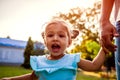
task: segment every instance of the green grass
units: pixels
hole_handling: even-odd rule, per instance
[[[78,80],[107,80],[109,79],[105,79],[98,77],[87,75],[82,72],[78,72],[77,79]]]
[[[0,66],[0,78],[6,77],[10,77],[22,75],[27,73],[31,73],[32,71],[32,70],[21,68],[23,67],[15,66]],[[108,80],[106,79],[102,79],[98,77],[87,75],[86,75],[82,72],[78,72],[77,79],[78,80]]]
[[[23,67],[15,66],[0,66],[0,78],[7,77],[11,77],[20,75],[32,72],[32,70],[21,68]]]

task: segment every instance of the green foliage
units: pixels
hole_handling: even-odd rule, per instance
[[[60,13],[56,16],[52,17],[55,18],[56,18],[56,17],[64,20],[72,25],[72,28],[77,29],[80,31],[80,35],[78,36],[76,40],[74,40],[73,45],[74,46],[75,46],[71,51],[71,53],[75,53],[80,52],[82,53],[82,57],[86,59],[92,60],[97,54],[100,48],[99,41],[98,30],[99,32],[99,23],[98,25],[99,21],[98,20],[100,13],[101,2],[99,1],[95,3],[94,2],[94,6],[89,8],[84,9],[82,8],[83,9],[79,8],[80,7],[69,9],[71,10],[67,13]],[[108,63],[108,61],[113,61],[113,63],[114,63],[114,60],[113,60],[114,56],[112,54],[110,57],[110,54],[108,58],[107,56],[106,63]],[[111,66],[115,65],[111,63],[109,63],[110,66],[113,65]],[[105,65],[108,66],[108,65],[109,64]]]
[[[87,55],[92,54],[89,56],[93,59],[97,54],[100,48],[100,46],[97,42],[89,40],[90,41],[87,41],[85,45],[87,49],[87,51],[89,54]]]
[[[63,19],[71,24],[74,29],[78,29],[80,32],[80,34],[77,40],[78,41],[73,43],[78,44],[73,46],[75,46],[74,49],[71,50],[72,53],[81,52],[83,54],[83,58],[85,58],[91,60],[92,60],[95,55],[96,57],[96,55],[98,52],[99,48],[100,48],[98,44],[99,43],[98,39],[99,41],[98,32],[98,18],[100,11],[100,2],[96,2],[93,7],[84,9],[82,7],[82,9],[78,7],[76,8],[71,9],[68,13],[59,13],[58,16],[59,18]],[[54,18],[56,18],[55,16]],[[81,39],[83,40],[80,40]],[[81,42],[78,42],[79,41]]]
[[[30,68],[30,54],[31,56],[34,48],[34,44],[32,40],[31,41],[31,37],[29,37],[26,48],[25,47],[24,56],[24,63],[21,65],[25,68]]]
[[[71,9],[68,13],[64,14],[66,13],[60,13],[59,12],[58,17],[63,19],[73,25],[71,26],[76,29],[80,30],[81,34],[80,38],[81,36],[83,39],[84,40],[90,40],[90,39],[94,41],[98,42],[98,17],[100,13],[100,3],[98,2],[93,5],[95,6],[91,8],[83,9],[79,8],[79,7]]]
[[[38,41],[34,42],[34,50],[32,51],[32,55],[38,56],[41,55],[45,55],[45,48],[44,50],[45,46],[42,44],[44,43],[36,42]]]
[[[36,55],[36,56],[40,55],[44,55],[45,53],[45,51],[44,50],[36,49],[37,50],[33,50],[32,55]]]
[[[81,56],[84,58],[91,60],[96,56],[100,48],[100,45],[96,42],[91,40],[87,40],[89,41],[86,41],[85,48],[86,46],[86,52]],[[86,56],[83,55],[87,54],[86,55]]]
[[[91,60],[96,56],[100,48],[100,46],[97,42],[90,40],[85,41],[87,42],[82,42],[81,45],[76,45],[74,49],[71,50],[71,54],[72,53],[82,52],[82,56],[81,57],[86,59]]]

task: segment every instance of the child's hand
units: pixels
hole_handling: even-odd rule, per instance
[[[0,80],[13,80],[9,78],[3,78],[1,79]]]
[[[102,46],[104,53],[107,54],[109,53],[109,50],[106,48]]]
[[[114,37],[119,37],[120,36],[117,32],[116,28],[112,25],[110,21],[108,21],[104,22],[106,21],[102,22],[104,21],[100,22],[100,44],[105,47],[105,48],[111,52],[112,52],[116,51],[117,46],[112,43]]]

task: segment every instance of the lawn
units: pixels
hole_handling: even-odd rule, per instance
[[[10,77],[17,76],[23,74],[29,73],[33,71],[32,70],[21,68],[23,67],[15,66],[0,66],[0,78],[6,77]]]
[[[15,66],[0,66],[0,78],[7,77],[11,77],[20,75],[32,72],[32,70],[21,68],[23,67]],[[77,80],[109,80],[107,79],[103,79],[98,76],[97,73],[93,73],[95,74],[91,73],[84,72],[82,71],[83,72],[79,71],[77,76]],[[90,74],[91,74],[91,75],[90,76]]]

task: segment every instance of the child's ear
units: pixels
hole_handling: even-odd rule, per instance
[[[77,30],[72,30],[72,33],[71,38],[74,39],[79,35],[79,31]]]
[[[46,44],[45,35],[43,31],[41,34],[44,41],[45,46]]]
[[[43,40],[44,38],[44,32],[41,33]]]
[[[72,39],[69,39],[69,41],[67,46],[68,48],[71,44],[72,43]]]

